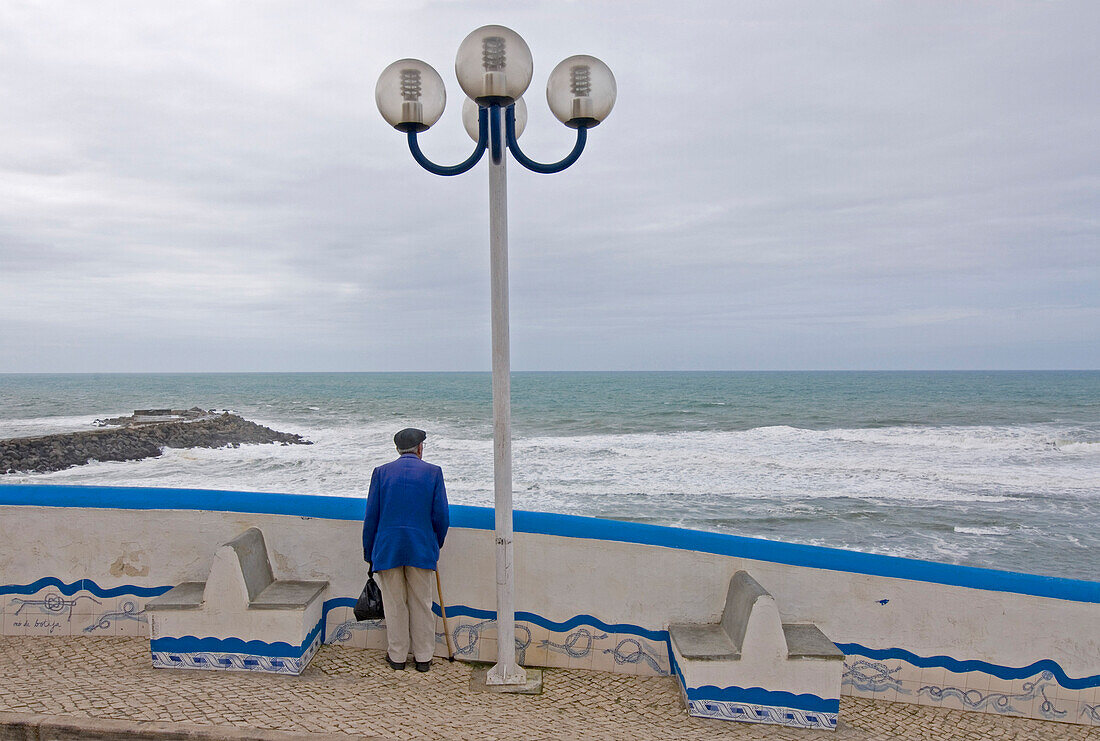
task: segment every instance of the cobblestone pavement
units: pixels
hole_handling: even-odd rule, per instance
[[[809,741],[871,739],[1091,739],[1100,741],[1100,729],[1041,721],[843,697],[840,728],[835,733],[689,718],[681,705],[676,680],[547,668],[542,696],[502,695],[470,692],[470,665],[435,660],[431,673],[394,672],[385,665],[382,652],[324,646],[301,677],[233,672],[152,669],[147,640],[131,638],[80,638],[0,637],[0,711],[143,721],[165,721],[287,731],[348,734],[385,739],[631,739],[763,739]]]

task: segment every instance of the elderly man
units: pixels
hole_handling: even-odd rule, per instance
[[[441,468],[422,460],[426,432],[408,427],[395,434],[394,441],[400,458],[374,469],[369,489],[363,533],[364,558],[378,574],[383,597],[388,646],[387,662],[393,670],[404,670],[411,645],[416,669],[422,672],[429,671],[435,648],[435,618],[431,611],[432,597],[431,581],[449,525],[449,511]]]

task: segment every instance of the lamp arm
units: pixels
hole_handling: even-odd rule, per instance
[[[521,151],[515,132],[515,119],[514,104],[507,106],[505,115],[506,123],[506,133],[508,148],[519,163],[528,169],[538,173],[549,174],[560,172],[572,165],[580,156],[586,144],[587,128],[582,126],[577,128],[577,139],[573,149],[568,155],[557,163],[547,164],[539,163],[529,158]]]
[[[482,108],[479,112],[479,138],[474,151],[467,159],[458,165],[450,166],[437,165],[429,160],[422,151],[417,140],[417,132],[412,129],[407,132],[409,149],[416,162],[431,173],[442,176],[453,176],[467,172],[476,165],[484,154],[488,145],[488,119],[486,109]]]

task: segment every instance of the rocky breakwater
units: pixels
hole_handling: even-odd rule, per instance
[[[219,414],[195,408],[188,410],[137,410],[133,416],[95,421],[105,429],[0,440],[0,473],[42,473],[61,470],[95,461],[130,461],[159,456],[165,448],[205,448],[236,447],[242,444],[313,444],[297,434],[279,432],[246,420],[238,415],[227,412]]]

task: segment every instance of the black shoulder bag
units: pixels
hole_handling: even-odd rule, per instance
[[[372,568],[368,574],[368,579],[358,599],[353,611],[357,621],[384,619],[384,608],[381,591],[374,579],[374,573]]]

